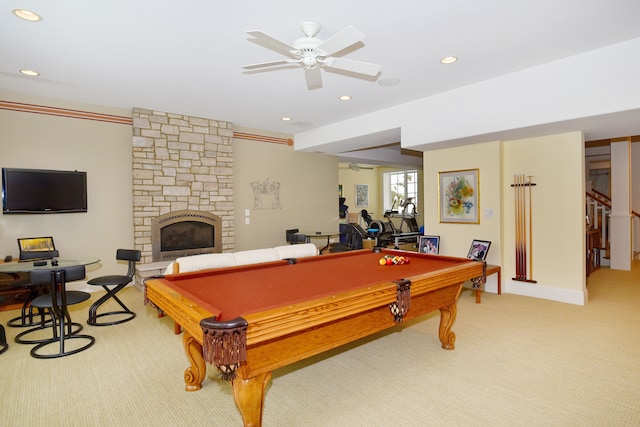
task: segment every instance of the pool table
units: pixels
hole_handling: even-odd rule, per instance
[[[444,349],[454,349],[455,335],[451,330],[456,314],[456,303],[464,281],[483,276],[483,264],[467,259],[375,248],[312,257],[162,276],[146,281],[146,298],[184,328],[183,344],[190,363],[184,374],[187,391],[199,390],[206,373],[206,363],[213,363],[232,384],[235,402],[247,426],[261,425],[264,394],[273,370],[397,325],[406,319],[413,318],[435,310],[440,310],[439,338]],[[409,257],[409,263],[382,266],[379,262],[384,255]]]

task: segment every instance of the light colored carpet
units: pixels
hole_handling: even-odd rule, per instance
[[[460,296],[457,320],[453,328],[457,335],[456,350],[442,351],[437,335],[439,318],[436,312],[396,329],[276,371],[265,397],[264,426],[640,426],[640,263],[636,262],[632,272],[611,271],[603,267],[589,278],[590,302],[583,307],[512,295],[484,294],[480,305],[469,289]],[[96,337],[96,344],[87,351],[56,360],[37,360],[29,357],[30,346],[13,343],[13,338],[21,329],[6,328],[11,348],[0,357],[0,426],[240,426],[242,420],[234,405],[230,385],[218,379],[214,368],[209,369],[202,391],[185,393],[182,374],[187,365],[180,336],[174,335],[171,319],[157,319],[155,310],[142,304],[142,294],[132,287],[123,291],[123,298],[138,315],[132,322],[110,327],[86,327],[86,317],[90,301],[74,307],[71,316],[85,325],[85,332]],[[0,312],[0,321],[4,324],[19,312]]]

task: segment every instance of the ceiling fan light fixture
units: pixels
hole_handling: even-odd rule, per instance
[[[14,15],[21,19],[32,22],[38,22],[42,20],[41,16],[31,11],[24,9],[14,9],[12,12]]]
[[[316,57],[310,54],[305,54],[302,59],[302,62],[307,69],[312,69],[318,66],[318,62]]]
[[[443,64],[451,64],[456,62],[458,58],[454,56],[448,56],[444,57],[439,61]]]

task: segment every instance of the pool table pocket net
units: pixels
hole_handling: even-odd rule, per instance
[[[203,331],[203,357],[206,362],[214,365],[221,373],[224,380],[229,381],[234,379],[236,375],[235,373],[241,363],[246,362],[246,333],[248,324],[245,319],[239,317],[227,322],[217,322],[215,317],[210,317],[202,320],[200,324]]]

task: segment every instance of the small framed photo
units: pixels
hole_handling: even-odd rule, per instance
[[[426,235],[419,237],[419,252],[421,253],[437,255],[439,252],[439,246],[440,236]]]
[[[467,258],[479,261],[485,261],[491,244],[491,241],[478,240],[473,240],[468,253]]]
[[[469,169],[456,171],[439,172],[438,200],[439,204],[439,218],[441,223],[460,223],[479,224],[479,169]]]

